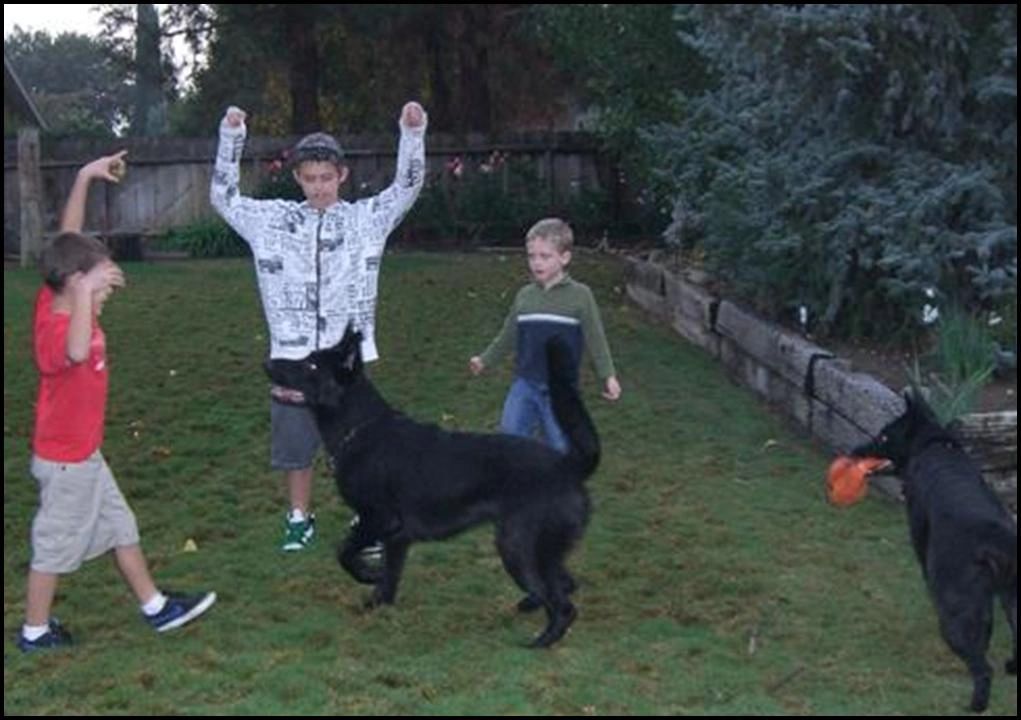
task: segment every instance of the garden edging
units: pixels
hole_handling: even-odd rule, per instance
[[[838,452],[844,451],[870,438],[879,428],[903,411],[902,395],[865,373],[855,372],[848,362],[800,336],[767,321],[652,262],[628,259],[627,295],[644,310],[668,323],[677,333],[721,362],[733,379],[748,387],[810,431],[813,436]],[[1016,514],[1017,462],[1017,411],[966,415],[955,427],[974,457],[980,462],[985,479]],[[899,496],[899,484],[894,478],[879,478],[876,484],[888,494]]]

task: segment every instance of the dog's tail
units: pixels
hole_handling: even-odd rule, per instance
[[[552,407],[557,420],[569,441],[568,456],[587,478],[594,472],[599,463],[601,450],[600,441],[595,427],[581,397],[577,386],[575,365],[571,351],[564,340],[554,337],[547,341],[546,349]]]

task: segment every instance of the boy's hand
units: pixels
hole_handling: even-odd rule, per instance
[[[68,279],[72,287],[91,293],[98,291],[109,291],[126,285],[126,280],[122,269],[111,260],[104,260],[96,265],[87,272],[80,272],[72,274]]]
[[[244,128],[247,113],[237,106],[229,106],[226,111],[221,125],[232,128]]]
[[[484,370],[485,366],[483,362],[479,356],[473,356],[469,362],[469,369],[472,374],[477,376],[481,374]]]
[[[101,179],[109,182],[118,183],[124,175],[127,166],[123,159],[128,151],[123,150],[113,154],[96,159],[82,167],[79,171],[79,176],[86,180]]]
[[[408,103],[403,107],[400,119],[401,125],[408,128],[416,128],[423,127],[427,121],[427,116],[423,108],[419,103],[413,101]]]
[[[81,167],[78,171],[62,213],[59,226],[61,232],[81,232],[83,228],[87,198],[91,182],[96,179],[100,179],[117,184],[123,176],[126,166],[123,159],[127,152],[123,150],[113,154],[96,159]]]
[[[610,376],[605,382],[605,388],[602,394],[604,398],[611,401],[615,401],[619,399],[622,391],[616,376]]]

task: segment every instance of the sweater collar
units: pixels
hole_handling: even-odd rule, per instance
[[[566,271],[558,281],[548,288],[544,287],[541,283],[533,280],[533,284],[541,291],[549,292],[566,285],[570,284],[572,280],[569,274]]]

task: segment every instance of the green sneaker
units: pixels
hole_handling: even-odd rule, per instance
[[[292,520],[289,513],[285,520],[285,536],[281,549],[286,552],[293,552],[305,549],[313,540],[315,533],[315,515],[310,513],[304,520]]]

